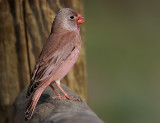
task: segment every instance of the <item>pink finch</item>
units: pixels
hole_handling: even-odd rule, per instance
[[[26,98],[32,96],[25,113],[25,116],[26,120],[31,118],[32,115],[36,105],[44,89],[48,86],[50,86],[57,95],[56,97],[53,97],[53,99],[58,98],[63,99],[76,100],[78,100],[74,98],[69,96],[63,89],[60,85],[60,81],[71,69],[75,63],[78,57],[79,51],[80,53],[81,43],[81,37],[79,33],[80,29],[78,25],[84,22],[83,17],[82,15],[78,14],[73,10],[69,8],[64,8],[59,11],[54,20],[52,26],[51,32],[46,42],[45,43],[38,60],[33,71],[31,78],[30,84],[27,91]],[[55,83],[60,90],[64,93],[64,95],[60,95],[55,89],[52,85],[52,83]]]

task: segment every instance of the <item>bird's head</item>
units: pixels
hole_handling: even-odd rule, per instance
[[[85,21],[83,20],[84,18],[81,14],[77,14],[73,9],[68,8],[64,8],[60,10],[56,16],[54,20],[52,28],[55,30],[53,31],[66,30],[74,31],[79,30],[79,25]]]

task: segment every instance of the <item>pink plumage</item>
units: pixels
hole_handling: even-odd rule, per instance
[[[85,21],[81,19],[83,18],[83,16],[79,14],[78,14],[73,10],[69,8],[64,8],[59,11],[54,20],[53,23],[50,35],[45,43],[41,53],[33,71],[31,78],[30,84],[28,88],[26,98],[30,96],[32,96],[25,113],[25,118],[26,120],[30,119],[32,115],[36,105],[44,89],[48,86],[50,86],[57,95],[58,98],[65,99],[76,100],[76,99],[67,95],[60,85],[60,81],[71,69],[75,63],[78,57],[79,51],[80,53],[81,43],[81,37],[79,33],[79,24],[83,23]],[[64,95],[60,95],[54,88],[54,87],[50,84],[55,83],[60,90],[64,93]],[[52,97],[55,98],[57,97]]]

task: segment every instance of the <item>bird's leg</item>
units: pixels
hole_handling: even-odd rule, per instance
[[[63,92],[64,95],[60,95],[52,85],[50,85],[50,86],[54,92],[55,92],[57,96],[51,97],[49,98],[54,99],[58,99],[56,98],[61,99],[66,99],[70,100],[79,101],[79,99],[74,98],[68,95],[63,89],[60,85],[60,81],[58,79],[55,83],[59,89]]]
[[[50,97],[50,99],[56,99],[57,98],[61,99],[65,99],[67,98],[63,95],[61,95],[57,92],[59,91],[55,91],[57,90],[52,86],[54,85],[49,84],[51,85],[49,85],[56,94],[58,96]]]
[[[63,89],[60,85],[60,81],[58,79],[55,83],[57,86],[63,93],[65,95],[66,99],[77,101],[79,101],[79,99],[74,98],[68,95]]]
[[[54,85],[49,84],[51,85],[49,85],[56,94],[57,96],[61,96],[60,95],[53,86]]]

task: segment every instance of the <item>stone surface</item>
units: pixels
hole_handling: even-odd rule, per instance
[[[26,90],[22,91],[22,92],[16,99],[12,107],[10,118],[11,123],[55,123],[103,123],[97,116],[87,105],[79,96],[64,85],[61,86],[65,89],[64,90],[71,96],[80,99],[79,103],[78,101],[77,101],[57,99],[50,99],[50,97],[55,96],[57,96],[55,94],[50,87],[47,87],[41,96],[39,100],[35,110],[31,119],[27,121],[25,121],[24,115],[25,110],[30,99],[26,100],[25,98]],[[62,94],[55,86],[54,84],[54,86],[58,91],[61,95]]]

